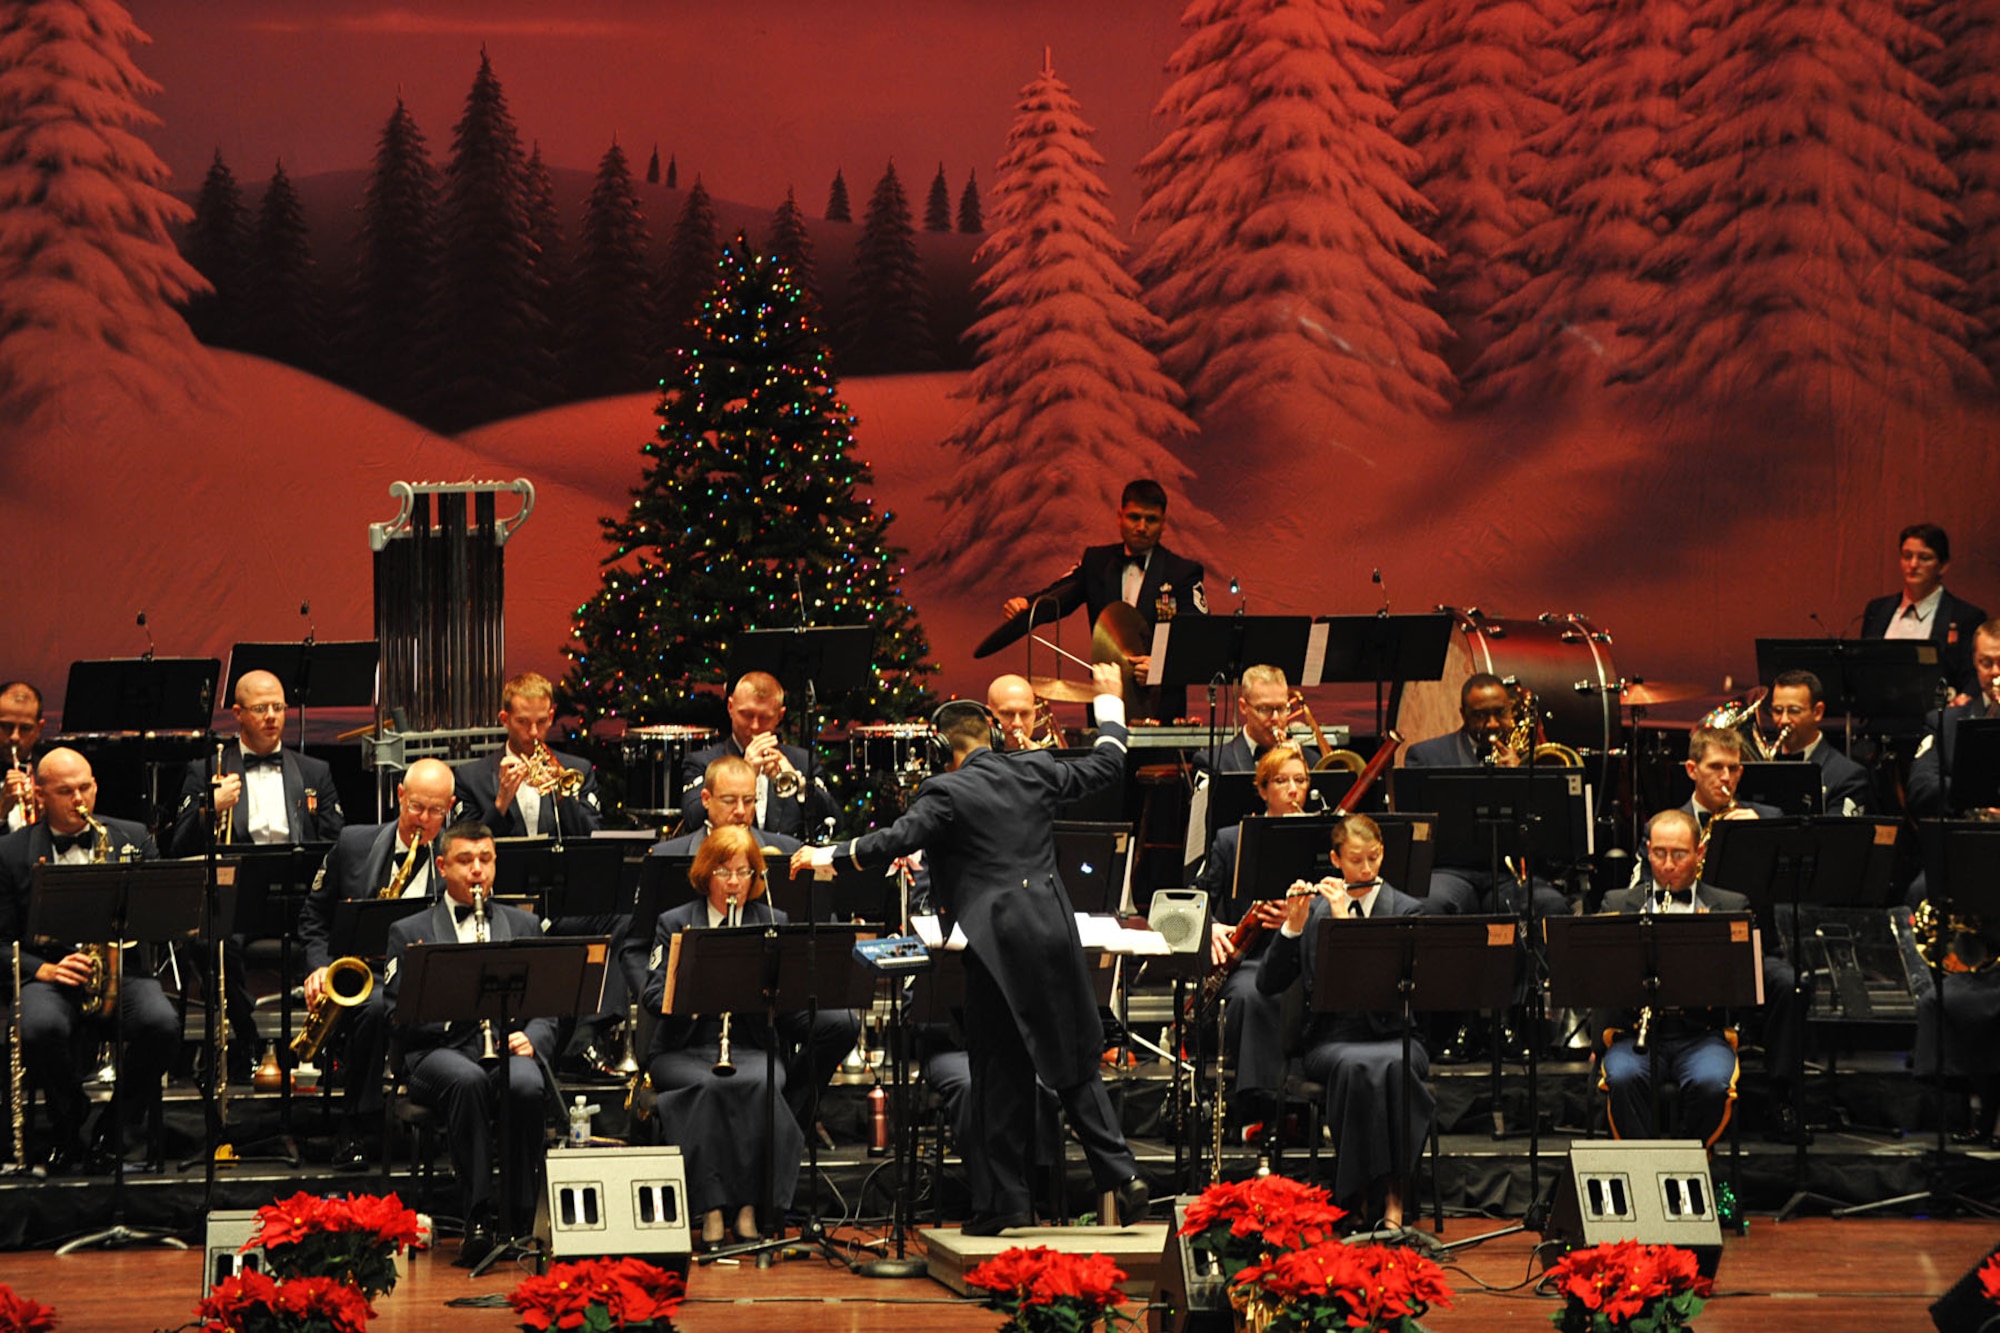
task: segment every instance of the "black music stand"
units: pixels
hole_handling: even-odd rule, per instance
[[[1280,900],[1295,880],[1314,882],[1330,873],[1331,832],[1338,822],[1332,815],[1250,816],[1241,821],[1232,893],[1217,915],[1239,918],[1258,900]],[[1386,814],[1375,817],[1384,849],[1380,877],[1410,897],[1427,898],[1432,861],[1432,816],[1420,814]]]
[[[1393,616],[1384,612],[1363,616],[1322,616],[1314,627],[1324,626],[1322,657],[1316,679],[1318,683],[1374,683],[1377,736],[1386,735],[1389,717],[1398,711],[1402,686],[1409,681],[1441,680],[1456,619],[1448,612]]]
[[[766,1082],[763,1225],[781,1233],[783,1219],[776,1217],[775,1176],[776,1050],[780,1037],[777,1020],[780,1011],[806,1010],[809,1030],[823,994],[843,1008],[872,1003],[873,977],[854,966],[853,947],[861,932],[857,928],[765,924],[735,928],[684,930],[675,936],[667,961],[662,1013],[684,1015],[762,1009],[766,1022]],[[816,1136],[804,1125],[811,1185],[808,1217],[795,1241],[778,1236],[710,1251],[697,1259],[703,1265],[724,1258],[756,1254],[760,1266],[768,1266],[770,1254],[795,1244],[807,1245],[826,1258],[852,1266],[826,1232],[818,1215],[818,1165]],[[817,1088],[809,1091],[809,1104],[816,1108]]]
[[[1949,778],[1953,811],[1962,814],[2000,806],[2000,718],[1975,718],[1962,719],[1955,729]]]
[[[1937,705],[1938,684],[1947,677],[1938,644],[1928,640],[1860,640],[1810,638],[1802,639],[1757,639],[1756,647],[1760,680],[1771,681],[1781,672],[1794,669],[1810,670],[1821,680],[1828,713],[1867,718],[1915,721]]]
[[[2000,917],[2000,824],[1985,822],[1922,821],[1919,826],[1923,841],[1927,896],[1941,923],[1970,914],[1989,921]],[[1936,1141],[1926,1156],[1928,1187],[1923,1191],[1834,1210],[1833,1217],[1847,1217],[1915,1204],[1930,1217],[1949,1217],[1963,1213],[1986,1217],[2000,1217],[1999,1211],[1961,1191],[1962,1171],[1950,1151],[1946,1105],[1947,1049],[1945,1002],[1946,956],[1927,960],[1936,1008],[1933,1039],[1933,1109],[1936,1122]]]
[[[224,699],[231,701],[240,678],[254,670],[266,670],[277,676],[297,714],[297,746],[304,751],[307,713],[311,706],[372,708],[376,702],[380,655],[379,643],[375,640],[319,642],[310,634],[301,642],[243,642],[232,645]]]
[[[37,864],[32,870],[28,911],[22,939],[93,940],[139,940],[142,945],[194,938],[200,934],[207,902],[207,879],[199,863],[152,861],[88,865]],[[124,1006],[122,1000],[111,1017],[114,1078],[106,1112],[114,1145],[110,1225],[61,1245],[55,1253],[62,1255],[99,1244],[114,1248],[133,1243],[156,1242],[185,1250],[186,1244],[167,1233],[125,1226],[125,1152],[123,1132],[123,1089]],[[124,952],[121,948],[118,965],[123,970]]]
[[[1123,823],[1056,819],[1053,825],[1054,842],[1060,880],[1075,912],[1096,915],[1119,915],[1122,905],[1133,844],[1131,825]]]
[[[501,1054],[501,1076],[497,1091],[499,1151],[496,1190],[502,1239],[469,1274],[476,1279],[506,1255],[539,1255],[539,1239],[516,1228],[510,1164],[513,1146],[508,1038],[517,1022],[541,1017],[573,1017],[587,1005],[593,1013],[602,990],[610,940],[601,938],[558,937],[485,943],[429,942],[413,944],[404,951],[395,1009],[396,1022],[406,1024],[492,1022]]]
[[[1736,800],[1742,804],[1760,804],[1772,806],[1788,816],[1814,816],[1825,813],[1822,774],[1818,764],[1802,756],[1798,759],[1751,762],[1743,765],[1743,773],[1736,789]]]
[[[1208,775],[1209,791],[1208,802],[1215,828],[1224,829],[1249,817],[1263,815],[1265,807],[1264,799],[1256,790],[1254,772],[1215,772]],[[1327,811],[1338,809],[1354,785],[1355,775],[1340,767],[1314,771],[1309,774],[1309,792],[1318,794],[1320,807]],[[1309,807],[1313,802],[1309,793],[1307,800]]]
[[[800,925],[830,923],[838,920],[880,923],[895,919],[896,913],[890,908],[890,897],[897,883],[879,867],[863,869],[855,866],[851,860],[832,864],[793,879],[789,872],[786,857],[769,857],[765,888],[773,904],[783,910],[792,922]]]
[[[492,892],[495,898],[532,899],[537,903],[537,913],[545,922],[568,916],[611,916],[626,912],[629,903],[621,891],[625,850],[618,840],[529,836],[496,838],[496,859]]]
[[[764,670],[786,685],[788,699],[800,700],[799,743],[808,758],[800,800],[804,800],[820,777],[821,762],[817,750],[818,712],[822,696],[866,688],[873,678],[874,627],[867,625],[741,630],[732,642],[728,659],[728,679],[733,682],[749,671]],[[806,829],[807,841],[820,830]]]
[[[1560,1008],[1599,1009],[1754,1007],[1763,1001],[1761,951],[1754,913],[1633,913],[1544,918],[1553,1004]],[[1656,1125],[1660,1118],[1661,1083],[1656,1046],[1648,1052]]]
[[[212,658],[158,658],[148,655],[141,658],[73,661],[64,695],[63,734],[126,734],[141,738],[139,761],[148,773],[148,827],[164,827],[172,818],[162,810],[158,774],[168,737],[196,738],[211,731],[214,700],[222,663]]]
[[[1519,954],[1516,942],[1517,921],[1510,917],[1379,917],[1342,921],[1327,913],[1319,918],[1316,955],[1322,964],[1314,974],[1311,999],[1313,1012],[1392,1012],[1400,1014],[1403,1103],[1396,1121],[1397,1154],[1403,1163],[1402,1197],[1416,1200],[1417,1154],[1408,1140],[1408,1122],[1417,1084],[1410,1055],[1416,1011],[1462,1012],[1506,1006],[1515,986]],[[1441,1199],[1433,1173],[1433,1229],[1442,1233]],[[1531,1193],[1537,1193],[1538,1143],[1530,1139]]]

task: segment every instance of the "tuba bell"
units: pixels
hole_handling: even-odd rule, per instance
[[[1989,934],[1982,917],[1941,912],[1928,898],[1916,908],[1912,917],[1912,930],[1915,947],[1927,966],[1952,974],[1977,974],[1987,972],[2000,963],[2000,939]]]

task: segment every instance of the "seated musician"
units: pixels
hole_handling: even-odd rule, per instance
[[[1276,926],[1284,919],[1284,904],[1270,900],[1244,905],[1235,879],[1241,825],[1234,825],[1219,831],[1195,883],[1216,906],[1231,905],[1237,909],[1212,924],[1211,966],[1231,968],[1219,995],[1226,1002],[1223,1053],[1235,1062],[1238,1091],[1273,1092],[1283,1084],[1284,1064],[1278,999],[1258,990],[1257,976]],[[1297,747],[1285,743],[1266,751],[1256,765],[1256,785],[1270,817],[1301,813],[1311,778]],[[1231,941],[1238,930],[1238,915],[1251,934],[1240,953]]]
[[[1951,594],[1942,584],[1951,559],[1949,536],[1941,526],[1923,521],[1905,527],[1899,534],[1899,563],[1903,587],[1901,594],[1890,594],[1870,600],[1861,616],[1860,638],[1928,640],[1938,646],[1944,672],[1956,694],[1953,703],[1962,703],[1978,693],[1971,656],[1974,630],[1988,619],[1985,611]]]
[[[987,694],[987,706],[1004,741],[1004,749],[1011,751],[1032,748],[1040,710],[1040,703],[1029,680],[1019,675],[1003,674],[990,683]]]
[[[753,825],[802,840],[819,835],[829,819],[838,820],[839,807],[821,779],[818,761],[802,747],[781,744],[777,733],[785,717],[785,691],[774,676],[754,670],[739,678],[726,701],[731,733],[719,743],[687,756],[683,763],[683,808],[704,783],[707,766],[717,758],[732,756],[747,760],[755,774],[755,807]],[[779,788],[796,789],[783,795]]]
[[[391,927],[385,978],[388,1010],[403,1042],[402,1070],[413,1103],[436,1110],[444,1120],[465,1228],[456,1266],[474,1267],[498,1241],[525,1232],[539,1193],[546,1101],[552,1082],[546,1065],[554,1050],[556,1020],[546,1017],[529,1020],[513,1030],[491,1033],[497,1061],[482,1063],[487,1034],[478,1022],[410,1023],[396,1016],[407,950],[418,943],[477,943],[482,931],[476,902],[491,892],[496,854],[491,831],[475,821],[458,821],[436,837],[436,865],[444,896],[428,910],[399,920]],[[530,912],[501,903],[485,903],[484,938],[495,942],[542,937],[541,922]],[[503,1078],[509,1107],[508,1177],[513,1198],[495,1202],[489,1166]]]
[[[217,853],[248,845],[300,844],[333,840],[345,823],[328,763],[282,745],[289,710],[283,684],[273,672],[246,672],[237,682],[233,710],[239,728],[237,743],[187,763],[169,850],[174,857],[198,856],[208,849],[211,816],[226,824],[227,839]],[[243,952],[245,936],[236,933],[226,947],[227,1009],[231,1031],[231,1078],[247,1079],[261,1045]],[[213,969],[207,950],[196,952],[205,990]]]
[[[1825,707],[1823,686],[1816,674],[1805,670],[1790,670],[1777,674],[1770,689],[1769,709],[1784,738],[1777,752],[1780,759],[1804,758],[1821,768],[1822,808],[1828,815],[1866,815],[1873,806],[1873,783],[1867,770],[1835,747],[1822,732]]]
[[[500,750],[459,766],[455,772],[462,817],[485,823],[499,837],[547,836],[557,838],[588,838],[603,825],[597,774],[589,759],[550,750],[546,740],[555,717],[552,685],[544,676],[528,671],[505,681],[498,718],[507,735]],[[629,993],[619,973],[609,974],[597,1013],[559,1023],[559,1049],[577,1048],[579,1066],[588,1073],[602,1070],[613,1047],[611,1033],[625,1017]],[[552,936],[622,936],[630,915],[565,913],[550,920],[547,933]]]
[[[2000,618],[1979,624],[1973,635],[1973,697],[1932,712],[1926,716],[1926,732],[1912,762],[1906,789],[1907,812],[1915,818],[1941,818],[1962,812],[1952,799],[1952,780],[1956,756],[1956,732],[1959,723],[1967,719],[2000,716]]]
[[[42,737],[45,723],[43,702],[39,690],[25,680],[0,683],[0,834],[17,831],[35,820],[37,813],[34,776],[36,750]]]
[[[788,855],[803,845],[797,838],[754,826],[760,778],[749,762],[736,755],[721,755],[709,762],[699,788],[704,820],[699,829],[655,843],[650,855],[692,856],[716,828],[739,827],[746,829],[766,855],[776,852]],[[848,1008],[819,1009],[811,1029],[811,1041],[787,1054],[787,1087],[795,1115],[804,1123],[808,1116],[812,1088],[826,1086],[860,1038],[860,1016]],[[645,986],[649,937],[635,929],[620,946],[619,965],[636,993]]]
[[[1737,1057],[1719,1012],[1672,1010],[1655,1011],[1647,1024],[1651,1053],[1635,1049],[1636,1015],[1618,1016],[1601,1029],[1607,1043],[1600,1069],[1600,1090],[1607,1092],[1611,1127],[1615,1138],[1657,1138],[1651,1079],[1655,1059],[1662,1078],[1680,1089],[1682,1132],[1711,1146],[1724,1130],[1736,1093]],[[1607,893],[1601,909],[1608,913],[1656,913],[1739,912],[1748,910],[1747,898],[1700,881],[1699,833],[1694,816],[1682,808],[1657,812],[1648,823],[1647,877],[1643,883]]]
[[[1320,921],[1420,915],[1421,903],[1377,879],[1384,851],[1379,825],[1366,816],[1353,814],[1336,825],[1333,846],[1336,874],[1311,887],[1299,881],[1290,887],[1283,921],[1259,970],[1258,987],[1267,995],[1279,995],[1303,974],[1310,1017],[1304,1038],[1306,1074],[1325,1088],[1326,1118],[1338,1153],[1332,1192],[1337,1205],[1365,1216],[1379,1215],[1388,1227],[1403,1224],[1401,1185],[1411,1160],[1422,1151],[1429,1133],[1435,1098],[1427,1082],[1430,1063],[1420,1035],[1412,1034],[1410,1051],[1417,1097],[1405,1108],[1401,1015],[1386,1012],[1310,1013],[1310,998],[1316,977],[1334,962],[1317,956]],[[1396,1116],[1406,1116],[1402,1144],[1409,1157],[1399,1157]]]
[[[22,985],[19,999],[21,1056],[27,1080],[42,1090],[56,1138],[47,1163],[53,1172],[84,1168],[89,1154],[83,1126],[89,1109],[76,1063],[79,1031],[108,1039],[116,1016],[90,1016],[84,1007],[92,959],[81,948],[25,939],[35,863],[86,864],[96,859],[97,835],[83,815],[87,809],[106,832],[105,860],[156,860],[156,846],[143,825],[96,814],[97,786],[88,760],[76,751],[58,747],[44,755],[36,769],[36,793],[43,820],[0,838],[0,939],[18,954]],[[162,1079],[176,1051],[182,1027],[152,970],[134,952],[119,969],[116,1001],[122,1014],[124,1041],[119,1067],[118,1125],[101,1119],[94,1140],[122,1156],[128,1128],[143,1128],[162,1096]]]
[[[735,1234],[744,1240],[757,1238],[767,1137],[759,1128],[764,1115],[766,1078],[776,1078],[778,1095],[771,1118],[775,1215],[768,1222],[777,1227],[792,1198],[805,1148],[801,1126],[786,1096],[786,1062],[766,1060],[772,1042],[763,1013],[745,1012],[728,1016],[731,1074],[720,1074],[722,1015],[663,1015],[654,1029],[647,1060],[665,1141],[679,1147],[685,1159],[691,1208],[702,1217],[702,1240],[711,1246],[723,1240],[731,1209]],[[690,883],[701,896],[663,912],[657,920],[643,1002],[656,1014],[662,1009],[671,941],[679,931],[709,929],[728,922],[733,908],[741,925],[785,924],[789,919],[766,898],[766,856],[749,829],[729,824],[714,830],[699,847],[689,873]],[[779,1041],[797,1037],[804,1013],[780,1015]]]
[[[1292,711],[1290,690],[1285,673],[1278,667],[1260,664],[1245,669],[1239,681],[1236,696],[1237,734],[1222,746],[1198,752],[1190,761],[1198,776],[1213,772],[1250,772],[1256,770],[1259,760],[1275,745],[1289,743],[1287,731]],[[1298,745],[1299,750],[1309,771],[1320,759],[1319,751],[1311,745]]]
[[[348,826],[340,831],[301,909],[297,933],[306,953],[305,1001],[309,1011],[321,1003],[332,952],[337,903],[386,897],[430,900],[439,892],[429,844],[436,838],[454,804],[454,771],[440,760],[422,758],[410,765],[396,789],[399,817],[386,823]],[[382,1086],[387,1044],[388,1003],[384,987],[378,986],[343,1021],[340,1125],[334,1160],[336,1167],[355,1170],[368,1165],[368,1142],[383,1113]]]
[[[1526,757],[1515,749],[1516,718],[1514,693],[1504,681],[1490,673],[1475,673],[1461,685],[1461,729],[1411,746],[1404,752],[1404,764],[1411,768],[1519,767]],[[1503,867],[1497,874],[1490,864],[1468,865],[1437,864],[1433,869],[1425,904],[1426,912],[1445,915],[1512,914],[1519,912],[1519,879]],[[1570,906],[1564,894],[1538,874],[1530,879],[1533,912],[1536,916],[1567,915]]]

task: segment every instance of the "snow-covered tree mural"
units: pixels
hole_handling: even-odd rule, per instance
[[[1148,344],[1163,328],[1139,300],[1137,285],[1120,265],[1123,254],[1090,127],[1068,86],[1045,60],[1043,70],[1023,88],[989,200],[991,229],[979,252],[984,315],[970,332],[980,345],[980,361],[963,391],[973,405],[944,444],[965,456],[940,496],[949,515],[928,560],[971,584],[1002,575],[1017,585],[1033,572],[1074,558],[1078,534],[1103,528],[1127,480],[1151,476],[1169,487],[1177,526],[1206,518],[1184,498],[1189,471],[1164,445],[1196,429],[1179,408],[1180,389],[1161,372]]]
[[[169,170],[140,134],[158,120],[141,102],[161,90],[136,65],[131,49],[150,40],[114,0],[23,0],[0,9],[0,414],[23,418],[93,369],[113,391],[177,395],[209,381],[208,359],[176,308],[208,286],[170,240],[169,228],[190,219],[190,209],[167,193]]]
[[[1206,417],[1283,393],[1318,405],[1347,423],[1389,424],[1444,409],[1452,380],[1439,352],[1448,329],[1426,302],[1430,287],[1418,270],[1442,255],[1412,224],[1431,210],[1409,181],[1420,166],[1416,155],[1391,135],[1391,80],[1383,69],[1376,0],[1192,0],[1182,15],[1188,34],[1168,64],[1172,82],[1156,109],[1172,126],[1139,166],[1146,195],[1138,219],[1150,238],[1137,266],[1149,304],[1167,323],[1161,361]]]

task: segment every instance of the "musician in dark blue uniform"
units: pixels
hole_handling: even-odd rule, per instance
[[[1224,745],[1199,751],[1189,760],[1197,776],[1213,772],[1254,772],[1259,760],[1275,745],[1289,743],[1288,728],[1291,715],[1291,692],[1285,672],[1274,666],[1260,664],[1245,669],[1237,685],[1236,698],[1237,733]],[[1319,750],[1311,745],[1294,743],[1310,771],[1320,760]]]
[[[1636,1050],[1636,1015],[1623,1015],[1602,1025],[1608,1042],[1600,1067],[1600,1089],[1607,1092],[1612,1133],[1619,1138],[1648,1139],[1659,1136],[1654,1118],[1651,1076],[1655,1057],[1661,1076],[1681,1089],[1681,1133],[1711,1146],[1725,1129],[1736,1094],[1737,1056],[1721,1014],[1709,1011],[1664,1010],[1649,1020],[1649,1040],[1657,1050],[1647,1054]],[[1607,913],[1656,913],[1742,912],[1749,909],[1746,897],[1700,881],[1699,834],[1694,816],[1681,808],[1656,813],[1648,824],[1647,877],[1642,884],[1606,893],[1601,909]]]
[[[397,898],[433,900],[440,891],[430,845],[443,827],[454,804],[454,770],[438,759],[420,759],[410,764],[396,790],[398,818],[381,824],[347,826],[336,838],[301,909],[297,933],[306,953],[305,999],[309,1010],[320,1003],[331,961],[337,903],[379,898],[393,887]],[[366,1141],[381,1118],[383,1069],[387,1050],[388,1005],[385,987],[377,986],[340,1023],[342,1101],[334,1161],[337,1167],[354,1171],[366,1166],[369,1155]]]
[[[594,766],[586,758],[550,751],[545,742],[554,719],[553,686],[545,677],[531,671],[505,681],[499,719],[508,736],[502,749],[457,767],[456,780],[464,816],[486,824],[497,837],[544,836],[588,837],[602,825],[599,788]],[[529,780],[539,753],[544,771],[552,767],[580,776],[559,780],[576,788],[572,793],[544,792],[539,783]],[[558,780],[554,771],[541,773],[545,784]]]
[[[647,1060],[665,1140],[682,1150],[692,1211],[702,1217],[702,1240],[710,1246],[723,1240],[730,1209],[739,1239],[758,1237],[757,1205],[763,1200],[763,1169],[767,1135],[759,1129],[765,1114],[767,1078],[776,1080],[771,1132],[775,1216],[767,1220],[776,1228],[793,1195],[804,1153],[803,1130],[786,1097],[786,1060],[767,1060],[773,1041],[762,1012],[742,1012],[729,1015],[729,1064],[723,1066],[721,1015],[664,1014],[654,1029]],[[670,952],[675,934],[728,924],[733,909],[739,925],[786,924],[787,915],[771,905],[766,894],[764,853],[749,829],[729,823],[713,831],[698,848],[688,877],[699,896],[658,916],[643,1002],[656,1014],[663,1008]],[[800,1037],[805,1013],[780,1014],[778,1043]]]
[[[1960,697],[1974,697],[1978,688],[1971,659],[1975,629],[1987,620],[1986,611],[1952,595],[1942,584],[1951,559],[1949,538],[1943,527],[1923,521],[1906,527],[1899,533],[1899,563],[1903,584],[1902,592],[1872,599],[1862,612],[1861,638],[1926,640],[1938,646],[1943,676]]]
[[[262,670],[245,673],[237,682],[233,710],[239,729],[236,744],[223,746],[219,754],[190,761],[184,774],[181,798],[169,845],[173,857],[203,855],[210,839],[203,816],[226,817],[228,837],[218,853],[249,845],[297,844],[332,841],[345,823],[328,763],[282,746],[289,708],[278,676]],[[231,1031],[231,1078],[248,1079],[260,1047],[241,933],[234,933],[226,947],[227,1007]],[[205,991],[213,971],[211,954],[205,948],[195,955]]]
[[[1427,1082],[1429,1061],[1420,1033],[1412,1029],[1410,1048],[1415,1096],[1405,1107],[1402,1018],[1397,1013],[1312,1013],[1304,1038],[1306,1074],[1325,1088],[1326,1118],[1337,1152],[1333,1199],[1347,1210],[1375,1216],[1376,1199],[1385,1226],[1400,1227],[1403,1217],[1401,1186],[1410,1162],[1427,1141],[1436,1098]],[[1337,824],[1333,844],[1336,874],[1312,886],[1296,882],[1287,897],[1285,918],[1259,972],[1259,987],[1278,996],[1303,974],[1308,1011],[1315,979],[1331,962],[1318,956],[1320,921],[1421,915],[1421,903],[1378,880],[1384,850],[1379,826],[1366,816],[1353,815]],[[1410,1158],[1398,1157],[1396,1117],[1405,1115],[1403,1146]]]
[[[1821,727],[1825,715],[1824,688],[1816,674],[1805,670],[1789,670],[1778,674],[1772,683],[1768,705],[1774,721],[1782,729],[1789,727],[1777,756],[1781,761],[1802,758],[1820,767],[1824,813],[1839,816],[1866,815],[1873,809],[1873,783],[1867,770],[1839,750],[1825,737]]]
[[[0,941],[20,955],[21,1057],[27,1078],[42,1089],[56,1137],[48,1165],[56,1171],[83,1166],[86,1154],[83,1126],[89,1108],[75,1062],[77,1028],[85,1023],[109,1037],[114,1015],[92,1020],[81,1008],[91,960],[75,945],[66,952],[50,952],[63,946],[26,939],[34,864],[88,864],[95,859],[98,840],[80,810],[96,808],[97,786],[88,761],[76,751],[58,747],[40,759],[35,779],[43,820],[0,838]],[[178,1016],[139,950],[131,952],[120,971],[118,993],[125,1033],[118,1078],[126,1092],[118,1098],[123,1125],[99,1124],[96,1136],[122,1154],[126,1127],[142,1127],[161,1097],[161,1078],[180,1043]],[[141,824],[98,815],[105,832],[105,860],[156,860],[158,853],[151,836]]]
[[[933,721],[952,751],[951,770],[924,781],[896,824],[833,848],[804,848],[793,855],[793,873],[842,859],[862,868],[885,868],[897,857],[924,849],[943,929],[961,928],[967,940],[965,1021],[979,1152],[970,1161],[974,1215],[965,1231],[987,1235],[1031,1222],[1025,1155],[1032,1138],[1037,1077],[1060,1097],[1100,1190],[1115,1191],[1119,1223],[1128,1225],[1142,1217],[1148,1194],[1099,1076],[1102,1028],[1071,905],[1057,871],[1052,824],[1060,804],[1118,781],[1123,772],[1125,731],[1118,667],[1100,663],[1093,668],[1099,736],[1088,755],[1064,758],[1043,750],[1008,755],[995,750],[991,715],[979,704],[957,700],[939,709]]]
[[[1037,610],[1035,624],[1058,620],[1084,605],[1091,626],[1095,626],[1106,607],[1121,601],[1135,608],[1147,631],[1147,646],[1154,627],[1181,614],[1208,614],[1203,565],[1160,546],[1168,500],[1163,486],[1149,478],[1129,482],[1122,492],[1117,517],[1121,541],[1085,549],[1080,561],[1053,582],[1032,594],[1010,598],[1002,606],[1004,616],[1017,617],[1045,598],[1054,601],[1054,616]],[[1160,700],[1159,715],[1168,719],[1184,712],[1184,691],[1168,689]],[[1149,651],[1132,656],[1132,666],[1142,681],[1151,665]]]
[[[0,834],[16,831],[31,823],[38,807],[35,795],[34,774],[37,748],[42,738],[45,722],[43,699],[38,689],[27,681],[0,682]]]
[[[823,782],[817,758],[801,747],[782,744],[777,733],[785,717],[785,692],[779,680],[764,671],[746,672],[734,685],[727,702],[731,731],[720,743],[688,755],[683,763],[682,805],[685,810],[701,788],[709,763],[728,754],[745,759],[757,775],[755,826],[804,840],[819,836],[829,820],[838,818],[838,805]]]
[[[391,927],[385,981],[388,1008],[403,1041],[403,1073],[413,1103],[436,1110],[443,1120],[466,1229],[456,1265],[472,1267],[491,1250],[501,1231],[510,1236],[523,1231],[537,1201],[548,1093],[552,1084],[546,1065],[554,1050],[556,1019],[532,1018],[516,1029],[491,1033],[499,1058],[490,1068],[481,1061],[486,1035],[479,1022],[412,1023],[396,1016],[406,955],[413,945],[541,938],[541,924],[533,914],[505,904],[485,902],[483,927],[477,902],[491,891],[495,855],[491,831],[475,821],[460,821],[438,836],[436,865],[445,895],[428,910],[398,921]],[[510,1141],[500,1146],[508,1155],[511,1199],[496,1202],[488,1164],[497,1127],[498,1100],[503,1088],[509,1098]]]

